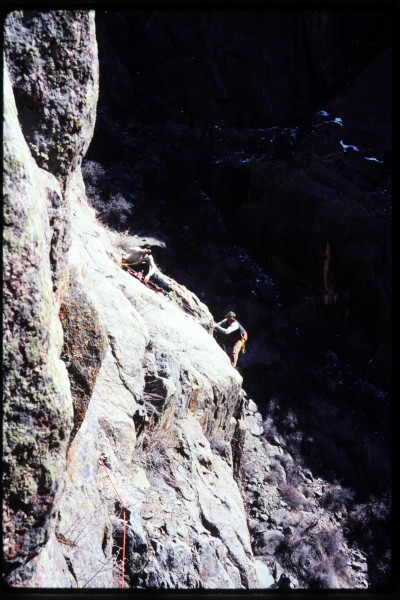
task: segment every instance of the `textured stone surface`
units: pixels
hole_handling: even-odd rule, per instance
[[[7,70],[4,70],[4,144],[3,183],[4,213],[3,250],[3,412],[4,425],[3,446],[4,553],[6,570],[13,569],[10,579],[23,586],[24,573],[19,574],[18,567],[37,554],[48,538],[65,464],[65,451],[72,423],[72,405],[66,368],[59,358],[62,342],[62,331],[58,316],[58,303],[53,291],[53,276],[50,259],[52,244],[52,231],[48,208],[51,204],[49,197],[55,194],[61,199],[61,190],[54,177],[38,168],[29,151],[20,129]]]
[[[85,417],[68,451],[67,491],[60,503],[60,532],[67,530],[69,524],[82,518],[82,502],[92,508],[85,511],[95,530],[104,529],[110,519],[114,548],[121,534],[121,507],[112,484],[104,470],[99,468],[94,446],[104,456],[112,479],[130,513],[126,573],[131,583],[153,587],[258,587],[258,581],[252,562],[252,555],[242,500],[230,466],[212,452],[204,433],[211,437],[218,432],[229,441],[236,426],[235,415],[241,405],[241,377],[230,365],[229,360],[202,323],[205,317],[196,318],[185,313],[178,304],[159,295],[119,268],[113,259],[116,250],[112,247],[110,234],[96,223],[93,212],[84,201],[79,177],[70,187],[76,191],[72,204],[72,242],[69,258],[70,269],[80,289],[84,289],[103,326],[108,342]],[[217,535],[219,552],[230,557],[226,564],[214,556],[214,568],[204,562],[210,550],[202,557],[192,550],[191,528],[199,529],[212,539]],[[70,555],[73,572],[79,574],[79,560],[89,565],[88,552],[101,553],[101,544],[96,534],[89,534]],[[171,505],[168,520],[159,523],[166,528],[154,552],[151,539],[162,508],[166,510],[170,492],[182,500],[183,506]],[[86,587],[104,586],[108,572],[104,567]],[[181,517],[184,504],[189,523],[184,528]],[[163,499],[154,506],[152,499],[156,489]],[[81,502],[71,503],[71,497],[83,495]],[[183,539],[179,544],[173,541],[180,530]],[[148,520],[144,514],[151,509],[154,517]],[[82,572],[77,578],[78,586],[83,585]],[[82,450],[87,443],[93,449],[89,452]],[[70,371],[73,390],[75,373]],[[80,484],[84,472],[84,490]],[[208,311],[203,304],[204,317]],[[197,570],[192,566],[197,560]]]
[[[20,123],[31,152],[38,165],[63,179],[79,165],[89,145],[93,132],[98,94],[98,60],[93,11],[80,10],[74,11],[57,10],[48,12],[28,11],[13,11],[8,14],[5,23],[4,49],[7,62],[10,66],[11,78],[14,87]]]
[[[31,455],[32,475],[27,477],[26,465],[20,468],[7,457],[20,456],[21,433],[13,424],[18,406],[11,400],[18,354],[12,355],[11,331],[26,347],[30,339],[23,329],[15,330],[16,308],[27,311],[26,296],[18,302],[10,293],[6,296],[6,341],[10,341],[5,365],[10,367],[6,388],[6,459],[10,482],[21,499],[23,480],[27,505],[38,511],[37,496],[28,494],[30,484],[36,490],[36,477],[52,458],[57,468],[44,491],[53,499],[58,489],[63,490],[43,516],[53,517],[51,529],[46,522],[40,528],[37,515],[29,521],[32,529],[22,528],[24,512],[13,513],[18,505],[6,485],[6,548],[12,569],[9,584],[50,587],[118,587],[121,568],[122,510],[126,509],[127,529],[126,579],[154,587],[254,587],[258,586],[242,502],[230,465],[213,455],[204,433],[211,436],[218,432],[229,442],[237,425],[236,418],[241,405],[241,379],[209,332],[213,318],[206,307],[190,291],[174,282],[171,299],[154,293],[117,266],[109,232],[98,225],[93,211],[87,206],[80,170],[71,173],[64,195],[55,179],[36,165],[21,134],[8,85],[11,120],[5,136],[5,149],[10,166],[6,172],[6,205],[20,210],[6,212],[6,281],[14,282],[18,293],[25,279],[11,276],[25,256],[35,261],[31,280],[27,279],[23,293],[30,292],[32,321],[36,317],[35,336],[50,336],[43,320],[54,321],[55,332],[49,342],[49,356],[61,372],[65,398],[60,406],[63,388],[54,386],[41,410],[56,428],[58,418],[65,428],[63,439],[44,442],[41,460],[34,463],[37,439],[23,435],[24,443]],[[162,479],[155,485],[149,481],[172,461],[175,437],[170,433],[181,422],[175,442],[182,447],[180,478],[176,490],[181,484],[190,526],[169,518],[165,539],[151,556],[151,538],[140,510],[159,486],[164,496],[167,483]],[[47,188],[69,207],[71,219],[64,222],[72,247],[59,252],[60,264],[68,264],[69,280],[54,288],[49,249],[60,237],[51,235],[50,213],[55,202],[41,203],[37,199]],[[14,191],[22,184],[10,171],[20,151],[21,172],[34,180],[26,194],[37,185],[38,193],[32,196],[33,225],[29,225],[29,204],[19,205]],[[10,528],[20,526],[23,539],[29,542],[25,554],[36,555],[25,567],[14,569],[24,557],[24,547],[17,546],[19,531]],[[19,360],[18,381],[25,383],[25,369],[36,368],[37,355]],[[192,552],[191,530],[204,532],[199,555]],[[19,226],[25,242],[22,253],[14,238]],[[205,474],[209,469],[216,491],[209,490]],[[194,314],[183,311],[179,299],[190,305]],[[44,292],[38,286],[38,271],[44,279]],[[57,315],[58,309],[64,329],[64,344]],[[20,421],[28,423],[27,403]],[[58,358],[61,353],[69,373],[69,387],[64,364]],[[228,507],[223,511],[214,508],[214,502]],[[185,538],[178,543],[174,540],[179,531]],[[74,421],[72,433],[72,403],[70,386],[74,405]],[[63,458],[68,442],[67,465]],[[150,529],[154,531],[157,522],[152,519]],[[54,566],[48,574],[49,560]],[[55,223],[60,226],[61,212]]]
[[[3,248],[4,252],[3,305],[4,433],[3,437],[4,573],[9,583],[16,586],[42,585],[59,587],[72,581],[54,537],[57,503],[63,488],[66,449],[72,426],[72,401],[67,371],[60,357],[63,340],[62,328],[58,316],[62,295],[68,281],[67,256],[70,239],[69,203],[65,200],[66,176],[79,164],[93,132],[98,82],[93,13],[81,12],[76,20],[63,11],[45,14],[14,11],[7,16],[5,30],[3,177],[4,217]],[[46,568],[50,556],[60,567],[46,576],[42,571]],[[79,131],[71,131],[77,126],[76,119],[80,120]],[[82,36],[82,44],[72,44]]]
[[[288,436],[278,435],[272,418],[263,420],[254,401],[246,403],[240,376],[211,335],[212,313],[189,288],[170,278],[173,289],[169,299],[152,291],[118,267],[119,249],[113,233],[101,226],[87,203],[79,165],[92,134],[97,93],[97,64],[93,14],[85,11],[13,12],[7,19],[5,50],[17,101],[18,115],[7,78],[5,84],[5,120],[4,339],[5,343],[4,446],[4,572],[8,585],[25,587],[120,588],[124,567],[124,587],[226,589],[313,586],[368,587],[367,561],[347,547],[337,523],[346,523],[346,493],[297,465],[287,449],[299,452],[295,413],[284,415]],[[279,64],[271,93],[263,89],[252,110],[236,113],[234,95],[240,99],[226,74],[236,61],[235,42],[246,40],[247,20],[241,31],[223,42],[231,53],[231,66],[206,59],[200,86],[189,100],[193,111],[200,111],[198,128],[218,114],[218,101],[227,101],[225,117],[249,120],[261,109],[276,115],[291,109],[275,102],[293,79],[279,80]],[[302,25],[291,18],[290,23],[309,33],[309,47],[320,85],[326,90],[334,88],[343,78],[343,64],[319,56],[319,48],[334,48],[335,21],[321,14],[309,14]],[[212,240],[203,235],[213,213],[205,194],[188,195],[177,205],[184,214],[200,215],[196,250],[206,245],[212,254]],[[185,31],[155,12],[152,35],[168,45]],[[261,367],[279,362],[288,343],[283,322],[276,314],[276,330],[284,338],[277,352],[271,345],[263,354]],[[206,56],[212,49],[215,21],[204,19],[197,32]],[[121,41],[129,42],[131,31],[123,15],[115,15]],[[242,259],[226,256],[224,267],[232,275],[241,271]],[[247,62],[253,63],[262,45],[245,43]],[[342,464],[347,459],[328,439],[326,451]],[[316,421],[340,419],[340,411],[326,408]],[[305,77],[293,87],[302,92],[295,102],[297,109],[306,98]],[[259,191],[270,182],[263,165],[255,182]],[[307,306],[293,311],[293,321],[301,325],[307,318]],[[161,178],[156,183],[163,191],[163,162],[154,161],[154,172]],[[375,446],[366,445],[358,458],[371,460]],[[287,185],[285,168],[276,174],[275,185]],[[190,267],[190,257],[181,253],[181,268]],[[269,286],[262,298],[272,301],[275,297]],[[333,573],[328,564],[335,560],[342,570]],[[121,550],[126,532],[126,559],[123,565]],[[328,505],[335,500],[341,507],[331,514]],[[166,60],[175,63],[176,44]],[[374,181],[382,181],[383,172],[372,173]],[[195,198],[202,211],[192,210]],[[59,310],[64,330],[64,343],[58,314]],[[329,138],[324,151],[337,139]],[[230,284],[227,275],[218,284]],[[181,310],[188,304],[194,314]],[[117,88],[115,97],[125,103]],[[341,171],[340,185],[347,183]],[[321,376],[317,382],[330,386]],[[373,469],[379,473],[379,459]]]
[[[68,288],[64,294],[60,310],[60,318],[64,333],[64,342],[61,355],[70,375],[71,391],[74,403],[74,425],[70,438],[74,437],[83,420],[89,404],[91,393],[95,383],[97,375],[106,352],[107,340],[102,324],[93,305],[88,302],[85,292],[74,280],[71,273]]]

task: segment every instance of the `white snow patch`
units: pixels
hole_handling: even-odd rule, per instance
[[[373,161],[381,163],[385,162],[383,161],[373,157],[365,157],[364,156],[365,160]]]
[[[341,140],[340,139],[340,143],[343,148],[343,149],[346,153],[348,148],[349,150],[349,148],[355,151],[360,151],[359,148],[353,145],[347,145]]]

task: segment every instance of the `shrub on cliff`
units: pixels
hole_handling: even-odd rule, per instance
[[[131,214],[133,209],[132,194],[121,185],[121,181],[120,174],[114,174],[112,169],[109,168],[105,169],[98,161],[84,161],[82,167],[82,172],[85,183],[87,197],[91,205],[95,210],[98,217],[103,223],[119,230],[127,225],[128,218]]]

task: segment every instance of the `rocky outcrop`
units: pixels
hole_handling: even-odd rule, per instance
[[[98,95],[98,68],[97,45],[95,33],[94,12],[82,10],[74,11],[57,10],[48,12],[26,11],[13,11],[8,14],[5,24],[4,49],[12,80],[21,128],[30,150],[38,165],[62,180],[79,166],[92,138],[95,120]]]
[[[8,74],[5,68],[4,91],[4,165],[3,302],[3,371],[4,391],[3,480],[4,554],[6,573],[14,583],[30,578],[26,563],[44,547],[54,523],[54,507],[59,499],[62,476],[65,469],[65,453],[72,422],[72,406],[66,369],[60,358],[62,342],[62,330],[58,316],[59,304],[53,290],[55,276],[50,259],[52,247],[57,255],[61,249],[56,247],[59,238],[54,239],[50,219],[53,204],[62,203],[62,192],[55,178],[37,166],[28,148],[21,131]]]
[[[89,153],[106,168],[108,175],[98,179],[102,186],[119,179],[118,189],[129,202],[130,218],[121,210],[120,223],[138,222],[145,229],[163,224],[160,229],[173,228],[168,222],[176,209],[184,223],[189,223],[194,211],[185,211],[185,204],[204,191],[219,205],[229,234],[272,276],[291,286],[306,284],[323,300],[325,250],[329,243],[331,295],[326,298],[327,313],[342,321],[349,332],[346,342],[348,355],[355,355],[363,345],[378,383],[387,386],[391,377],[391,143],[391,90],[392,84],[390,11],[353,12],[252,10],[248,11],[206,11],[98,12],[97,19],[102,78],[96,140]],[[188,232],[174,232],[174,246],[179,236],[188,244],[182,246],[195,273],[214,260],[211,238],[222,237],[218,225],[200,220],[198,209]],[[147,198],[157,196],[157,209],[150,215]],[[197,259],[202,241],[209,244]],[[203,288],[206,276],[201,273],[199,287]],[[128,186],[122,179],[129,170]],[[118,162],[124,165],[118,178]],[[116,185],[107,193],[116,195]],[[234,294],[231,285],[225,295]],[[218,282],[226,275],[217,273]]]
[[[250,342],[240,364],[247,388],[265,417],[275,396],[298,414],[299,428],[311,442],[302,445],[311,461],[324,461],[323,471],[333,467],[336,476],[369,490],[388,476],[391,469],[387,451],[382,451],[388,439],[391,374],[391,189],[390,185],[391,95],[390,29],[385,11],[361,13],[302,13],[295,28],[282,31],[293,15],[268,14],[270,35],[259,42],[270,45],[262,60],[249,60],[258,30],[257,14],[247,11],[245,20],[221,11],[210,14],[208,26],[218,24],[208,41],[218,72],[228,71],[239,56],[248,69],[228,85],[233,95],[219,104],[222,113],[235,103],[235,91],[261,65],[275,63],[257,76],[269,81],[259,102],[282,103],[282,96],[274,96],[278,79],[285,82],[288,97],[299,88],[289,83],[294,59],[281,64],[282,54],[297,45],[306,46],[308,59],[300,65],[306,70],[312,106],[306,103],[299,119],[259,123],[232,121],[229,126],[221,119],[200,142],[203,125],[199,119],[192,125],[180,106],[180,87],[191,67],[184,52],[196,44],[199,17],[176,12],[166,34],[170,14],[143,13],[134,24],[130,14],[101,13],[97,16],[103,83],[94,139],[83,167],[88,196],[102,218],[112,225],[162,237],[168,242],[165,270],[200,296],[217,316],[234,307],[249,330]],[[108,65],[123,65],[131,74],[135,96],[122,95]],[[345,442],[351,428],[363,449],[365,432],[369,430],[367,446],[377,448],[378,438],[382,444],[380,451],[356,454],[352,445]],[[201,78],[205,106],[214,91],[206,78]],[[236,53],[222,54],[220,46],[234,37]],[[143,52],[142,40],[151,40],[151,51]],[[173,59],[161,50],[173,45]],[[284,48],[280,44],[291,31],[292,36]],[[169,67],[180,75],[167,78]],[[240,109],[247,105],[238,94]],[[212,112],[214,104],[203,108]],[[298,80],[305,79],[298,69]]]
[[[233,477],[233,456],[240,448],[231,448],[229,441],[234,437],[241,400],[241,377],[230,365],[229,360],[197,317],[187,313],[174,301],[149,289],[116,264],[109,234],[96,223],[93,211],[87,206],[81,181],[76,180],[72,202],[72,241],[69,257],[72,281],[77,289],[85,289],[93,314],[98,314],[107,338],[106,349],[83,421],[68,450],[66,494],[59,504],[58,538],[66,543],[78,539],[69,556],[78,587],[112,587],[116,571],[107,566],[96,574],[87,571],[87,564],[121,560],[116,546],[121,534],[121,506],[111,483],[99,460],[101,455],[128,512],[127,578],[130,584],[145,587],[257,587],[258,581],[254,566],[241,496]],[[227,460],[214,456],[208,440],[216,436],[228,442]],[[71,526],[82,519],[86,520],[77,527],[89,531],[85,542],[79,543],[79,532]],[[82,358],[80,364],[89,380],[91,371]],[[212,318],[205,305],[201,305],[203,317]],[[165,568],[171,561],[174,566],[170,575]],[[100,531],[107,531],[107,540],[100,536]],[[231,515],[229,519],[222,509],[223,505]],[[81,501],[70,502],[77,494]],[[196,549],[200,542],[204,555]],[[84,450],[90,440],[91,451]],[[80,484],[84,472],[84,490]],[[82,513],[82,504],[89,508]],[[76,376],[70,371],[72,382]],[[85,327],[86,336],[91,328]]]
[[[210,333],[213,318],[206,306],[188,290],[174,282],[171,298],[155,293],[119,267],[112,235],[97,222],[94,211],[87,206],[79,164],[91,136],[97,82],[92,13],[13,13],[8,17],[6,66],[10,68],[19,107],[17,111],[6,67],[5,72],[5,207],[4,434],[4,576],[11,587],[120,587],[120,569],[124,568],[124,585],[146,587],[256,588],[268,578],[268,569],[254,560],[242,500],[233,467],[240,461],[241,443],[242,380]],[[58,75],[65,83],[55,96],[47,86],[52,80],[52,60],[46,72],[39,54],[52,47]],[[63,124],[77,118],[75,103],[70,101],[73,87],[81,104],[79,139],[62,135]],[[19,67],[30,59],[32,82],[25,84]],[[223,457],[213,452],[209,441],[217,437],[224,448]],[[126,532],[126,560],[121,557],[122,531]],[[72,73],[79,73],[84,79],[68,83]],[[50,135],[46,133],[51,122],[55,126]],[[59,35],[57,47],[50,40]],[[49,106],[60,108],[54,115]]]
[[[62,327],[58,316],[61,300],[68,281],[67,254],[70,242],[69,205],[65,197],[68,176],[80,163],[93,131],[98,85],[94,13],[81,12],[73,19],[64,11],[43,14],[14,11],[7,16],[5,31],[4,108],[4,360],[4,388],[3,489],[5,534],[4,539],[4,570],[10,584],[24,586],[35,581],[39,556],[55,555],[63,570],[68,571],[54,541],[55,514],[62,489],[62,480],[66,465],[65,454],[72,426],[72,405],[69,380],[65,365],[60,358],[63,341]],[[84,54],[70,40],[83,37]],[[72,131],[71,121],[80,117],[79,131]],[[80,98],[73,99],[78,82]],[[84,57],[85,69],[79,60]]]
[[[5,31],[4,178],[4,438],[3,442],[4,578],[10,587],[52,588],[255,589],[294,587],[368,587],[368,564],[343,536],[344,526],[351,530],[351,494],[296,464],[303,435],[296,427],[298,415],[290,410],[290,393],[299,398],[316,432],[322,422],[344,421],[333,432],[321,429],[321,443],[341,467],[348,459],[341,446],[354,432],[332,386],[337,357],[331,353],[317,375],[312,362],[307,368],[329,390],[328,401],[297,383],[309,356],[285,362],[284,354],[292,353],[307,311],[294,311],[295,330],[278,310],[274,315],[274,342],[264,343],[261,329],[253,347],[264,398],[279,389],[270,366],[279,365],[287,394],[263,415],[242,388],[243,379],[212,336],[213,315],[203,301],[212,275],[226,296],[242,270],[249,293],[256,295],[251,260],[230,241],[221,255],[207,224],[216,223],[215,236],[226,230],[210,196],[184,182],[197,177],[198,146],[179,144],[193,131],[206,136],[205,126],[218,117],[228,120],[274,119],[309,102],[306,78],[292,70],[283,82],[276,72],[271,92],[261,90],[253,107],[237,113],[236,100],[242,101],[235,65],[248,77],[248,65],[269,54],[261,41],[249,41],[247,17],[233,37],[223,35],[224,61],[214,56],[216,33],[233,31],[207,16],[187,18],[199,34],[194,40],[168,13],[142,13],[137,20],[117,12],[98,24],[116,27],[122,42],[145,35],[169,47],[168,54],[148,51],[150,59],[168,57],[154,66],[158,76],[180,80],[173,67],[179,48],[200,49],[201,73],[189,66],[187,84],[194,75],[201,83],[186,100],[195,123],[172,121],[155,132],[162,160],[151,154],[155,129],[131,122],[129,132],[110,125],[114,135],[102,141],[118,160],[129,147],[131,165],[121,164],[112,174],[104,168],[109,212],[97,212],[88,205],[80,165],[93,133],[98,86],[94,16],[91,11],[15,12],[8,14]],[[189,217],[175,246],[176,280],[168,276],[169,295],[151,290],[119,266],[122,250],[131,244],[133,236],[109,230],[98,220],[107,214],[117,215],[119,226],[131,218],[137,239],[145,239],[136,213],[152,224],[152,245],[160,260],[167,257],[171,238],[158,236],[169,225],[173,235]],[[318,59],[320,46],[332,47],[336,25],[329,16],[310,14],[305,20],[290,18],[291,34],[309,31],[309,49],[321,94],[343,84],[343,60],[331,65],[328,55]],[[225,152],[256,134],[230,131],[217,154],[237,178],[231,205],[232,215],[266,191],[262,189],[270,163],[254,161],[250,189],[246,162],[226,161]],[[121,95],[117,80],[104,79],[106,96],[149,119],[154,108]],[[326,296],[335,297],[334,264],[336,245],[321,234]],[[353,451],[360,461],[367,459],[377,477],[389,463],[382,446],[374,463],[372,439],[365,431],[367,443]],[[120,179],[137,200],[140,192],[149,188],[157,202],[144,195],[136,212],[113,188]],[[134,52],[124,66],[116,54],[111,64],[127,77],[132,94],[136,93]],[[262,299],[271,305],[279,296],[274,283],[257,268],[257,284],[262,285]],[[203,295],[199,298],[176,274],[188,272],[193,265]],[[249,319],[268,321],[267,308],[249,304]],[[305,69],[304,47],[298,35],[290,48]],[[278,101],[288,84],[300,94],[284,107]],[[154,94],[154,104],[165,118],[172,105]],[[284,440],[273,423],[277,414],[290,435]],[[238,38],[247,51],[243,65],[235,53]],[[355,510],[352,521],[363,528],[365,523]],[[282,65],[290,63],[281,44]],[[299,173],[304,150],[292,172]],[[272,36],[277,16],[267,24]],[[373,506],[380,518],[386,506]],[[370,391],[371,407],[379,390]],[[244,204],[242,191],[252,191]]]

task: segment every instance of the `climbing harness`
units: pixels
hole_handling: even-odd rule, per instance
[[[125,564],[126,542],[126,511],[124,503],[118,491],[111,478],[102,456],[99,453],[99,459],[100,463],[104,468],[108,477],[109,478],[114,489],[121,503],[123,510],[123,532],[122,555],[122,565],[121,584],[121,588],[124,588],[124,580]]]
[[[248,339],[248,335],[247,332],[241,324],[239,322],[239,327],[241,335],[241,342],[242,346],[241,348],[241,352],[243,355],[246,351],[246,343]]]

